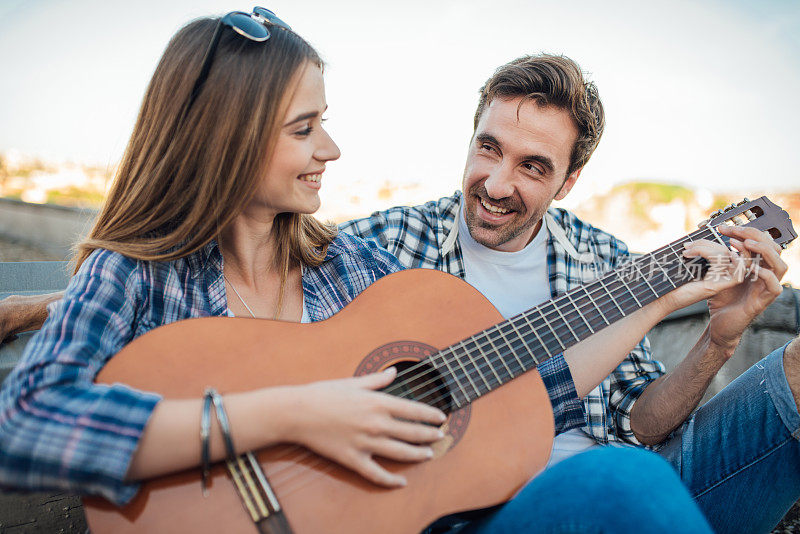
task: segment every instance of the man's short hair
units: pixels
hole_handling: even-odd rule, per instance
[[[586,80],[578,64],[565,56],[542,54],[520,57],[498,68],[481,89],[479,102],[474,119],[475,129],[483,112],[495,98],[510,99],[521,97],[535,101],[541,106],[554,106],[569,112],[578,131],[578,135],[571,152],[570,161],[566,177],[585,165],[599,142],[605,125],[604,111],[595,83]]]

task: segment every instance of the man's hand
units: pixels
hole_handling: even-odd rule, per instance
[[[782,291],[779,281],[788,268],[779,255],[780,249],[766,232],[762,232],[754,228],[746,228],[723,225],[715,227],[720,234],[730,237],[732,251],[716,241],[702,240],[686,243],[683,255],[687,258],[703,258],[710,264],[704,280],[689,282],[663,297],[670,311],[682,308],[692,303],[707,299],[711,315],[711,341],[721,348],[735,348],[744,330],[754,318],[766,308]]]
[[[42,295],[28,296],[10,296],[0,301],[0,342],[11,340],[16,334],[31,330],[39,329],[47,317],[47,304],[63,298],[63,292]]]
[[[729,237],[731,244],[737,251],[744,264],[743,268],[744,280],[731,288],[721,291],[708,299],[710,318],[708,333],[711,342],[721,348],[731,350],[737,346],[744,331],[754,318],[765,310],[782,292],[780,281],[788,269],[787,265],[780,257],[780,248],[772,239],[768,233],[753,228],[733,227],[725,225],[717,227],[720,233]]]
[[[711,380],[733,353],[746,326],[781,293],[780,279],[786,272],[787,266],[779,256],[779,250],[768,234],[752,228],[717,226],[719,233],[729,237],[733,251],[727,249],[719,243],[700,241],[690,244],[683,254],[688,257],[703,256],[709,261],[710,269],[703,281],[688,283],[667,295],[671,305],[683,305],[699,300],[697,297],[707,298],[711,316],[709,324],[694,347],[674,370],[649,384],[631,409],[631,427],[638,440],[648,445],[660,443],[689,416],[699,403]]]

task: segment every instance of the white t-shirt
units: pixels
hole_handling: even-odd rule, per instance
[[[551,298],[547,261],[547,245],[548,231],[544,222],[530,243],[518,252],[502,252],[484,246],[473,239],[468,230],[462,208],[460,209],[458,239],[462,249],[467,282],[480,291],[498,310],[506,320]],[[579,452],[599,446],[592,438],[580,429],[573,429],[555,437],[551,456],[548,467]]]

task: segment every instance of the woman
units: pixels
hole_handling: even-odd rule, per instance
[[[120,505],[134,497],[139,481],[200,465],[201,445],[197,437],[203,399],[169,400],[119,384],[98,386],[92,380],[109,359],[134,338],[158,326],[190,317],[228,315],[298,321],[326,319],[382,275],[401,269],[396,259],[375,245],[338,233],[309,216],[320,207],[318,193],[326,163],[340,157],[338,149],[321,125],[326,107],[320,57],[312,48],[269,11],[257,8],[253,14],[238,13],[192,22],[173,36],[154,74],[113,187],[88,239],[78,246],[76,275],[0,393],[0,482],[26,488],[56,487],[103,496]],[[434,408],[374,391],[391,383],[395,370],[358,378],[256,390],[224,396],[238,451],[251,450],[282,442],[298,443],[355,471],[376,484],[396,488],[406,481],[376,463],[374,456],[409,462],[428,460],[446,415]],[[653,484],[664,488],[669,501],[686,513],[699,532],[704,530],[704,521],[667,468],[654,475]],[[211,425],[211,461],[224,458],[223,435],[218,425]],[[572,467],[580,472],[599,462],[617,469],[626,456],[615,453]],[[566,468],[538,481],[548,487],[564,480]],[[635,474],[655,461],[636,452]],[[497,512],[485,529],[502,528],[505,514]],[[506,515],[524,518],[512,505]]]
[[[137,481],[199,464],[200,440],[186,438],[197,435],[202,391],[194,401],[161,400],[159,396],[121,386],[94,386],[93,377],[108,359],[133,338],[157,326],[189,317],[226,314],[298,321],[304,316],[318,321],[338,310],[326,309],[322,295],[348,301],[375,279],[401,268],[394,257],[373,245],[340,233],[308,216],[319,208],[319,191],[326,162],[339,158],[339,149],[321,126],[326,107],[320,57],[301,37],[277,24],[270,24],[267,42],[249,40],[222,23],[215,51],[211,46],[218,21],[206,19],[190,23],[173,38],[155,72],[112,189],[88,239],[78,247],[77,270],[63,300],[3,389],[3,445],[7,471],[27,471],[17,483],[61,487],[100,494],[119,504],[128,501],[136,491]],[[280,441],[296,441],[353,469],[375,482],[396,487],[404,482],[372,461],[372,453],[407,462],[425,459],[440,431],[424,423],[440,423],[445,416],[435,408],[371,392],[391,382],[392,372],[362,378],[293,388],[273,388],[226,396],[225,402],[238,445],[245,451]],[[343,271],[349,274],[345,293],[332,286],[319,287],[320,275]],[[369,415],[384,419],[387,432],[366,438],[360,424]],[[212,460],[223,458],[221,435],[215,426],[211,439]],[[266,27],[248,15],[236,15],[232,22],[257,31]],[[57,436],[41,441],[22,427],[32,419],[40,426],[34,433]],[[207,64],[207,79],[187,84],[190,74],[202,72]],[[41,461],[19,461],[28,452]],[[305,407],[305,397],[320,401]],[[109,446],[120,452],[109,458]],[[397,417],[420,423],[402,424]],[[363,440],[368,447],[354,448]]]

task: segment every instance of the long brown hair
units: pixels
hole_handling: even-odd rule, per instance
[[[318,53],[294,32],[271,26],[271,38],[265,42],[252,42],[224,28],[207,80],[187,113],[185,108],[218,19],[205,18],[188,23],[171,39],[152,77],[130,139],[108,195],[88,237],[75,248],[75,271],[96,248],[105,248],[139,260],[167,261],[187,256],[218,236],[242,211],[254,193],[270,159],[286,106],[301,69],[308,65],[323,65]],[[277,244],[274,266],[287,272],[291,262],[319,265],[336,233],[335,227],[322,224],[310,215],[286,213],[277,216],[272,230]]]

